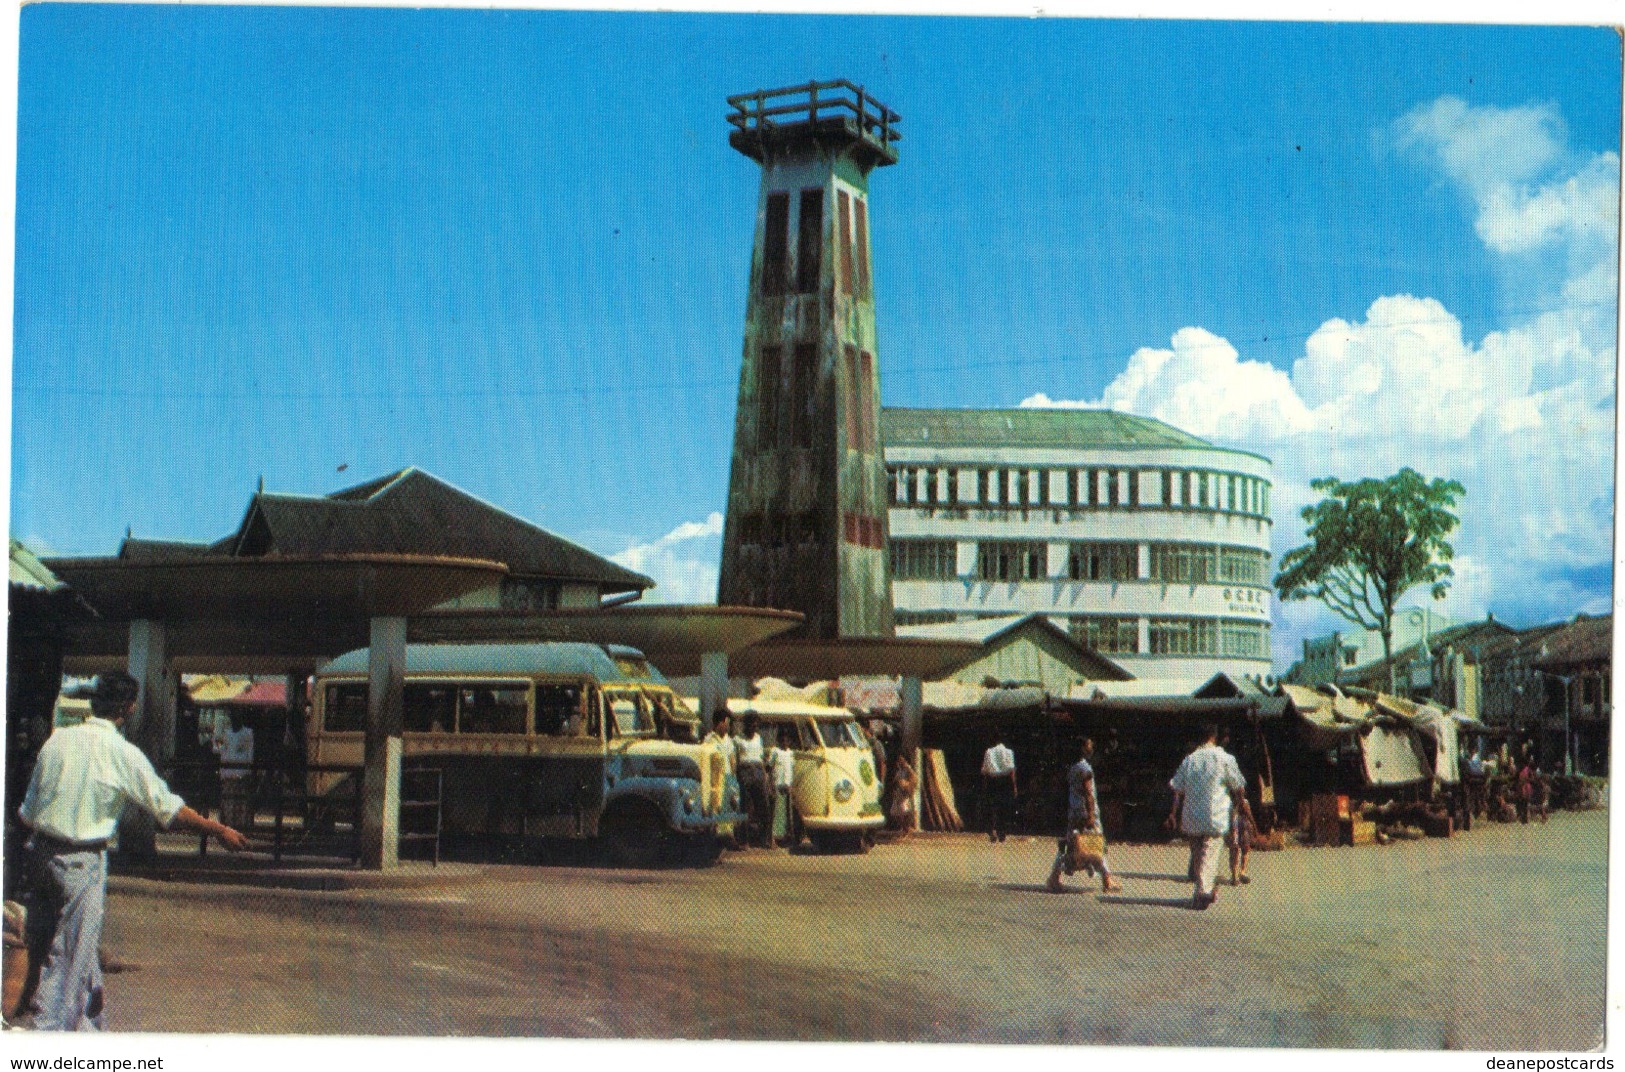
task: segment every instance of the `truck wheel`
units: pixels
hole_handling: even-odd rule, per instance
[[[661,818],[652,807],[645,805],[625,805],[614,809],[606,815],[600,825],[600,834],[606,854],[612,864],[619,867],[645,869],[658,865],[664,858],[668,845],[669,835]]]

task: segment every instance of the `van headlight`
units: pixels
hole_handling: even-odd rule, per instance
[[[852,799],[856,788],[851,781],[843,778],[836,783],[833,789],[833,796],[836,801],[843,804]]]

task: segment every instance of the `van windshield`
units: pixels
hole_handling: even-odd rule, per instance
[[[860,739],[856,723],[851,720],[839,720],[837,721],[822,721],[817,724],[825,746],[830,748],[845,747],[864,747],[864,742]]]

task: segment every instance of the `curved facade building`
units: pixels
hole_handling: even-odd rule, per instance
[[[966,410],[884,409],[881,437],[890,481],[889,533],[895,611],[898,626],[1037,612],[1048,616],[1135,676],[1196,683],[1220,671],[1235,676],[1270,673],[1271,462],[1258,454],[1223,448],[1154,420],[1108,410],[1046,409]]]

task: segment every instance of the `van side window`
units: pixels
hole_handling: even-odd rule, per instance
[[[479,686],[460,689],[460,720],[458,728],[459,733],[524,734],[526,727],[528,689],[523,686]]]
[[[368,684],[363,683],[331,684],[327,685],[324,715],[324,730],[328,732],[356,732],[365,730],[368,704]]]
[[[403,729],[408,732],[451,733],[455,729],[456,687],[447,683],[407,683],[403,691]]]
[[[537,685],[536,690],[535,733],[539,735],[574,736],[580,733],[583,725],[582,712],[582,688],[577,685]]]

